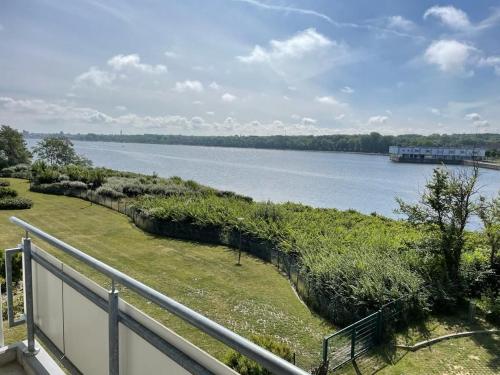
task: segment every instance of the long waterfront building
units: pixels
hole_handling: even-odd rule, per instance
[[[484,148],[477,148],[473,147],[465,148],[441,147],[420,147],[398,146],[389,146],[390,161],[401,162],[428,163],[440,163],[461,164],[465,161],[470,160],[474,160],[479,161],[484,160],[486,152]]]

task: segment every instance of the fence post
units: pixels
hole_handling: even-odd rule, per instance
[[[35,335],[33,303],[33,291],[32,268],[31,238],[27,237],[22,239],[23,256],[24,274],[24,291],[26,304],[25,307],[27,331],[27,339],[28,343],[27,354],[35,356],[39,352],[35,347]]]
[[[380,343],[381,343],[382,339],[382,335],[383,327],[382,328],[383,322],[383,310],[382,308],[378,310],[377,319],[377,342]]]
[[[114,282],[112,282],[112,289],[108,293],[108,323],[109,345],[109,375],[119,375],[119,335],[118,314],[119,310],[118,301],[118,292],[114,286]]]
[[[328,359],[328,340],[329,339],[325,338],[323,340],[323,362],[324,364],[327,363]]]
[[[356,327],[354,327],[352,328],[351,341],[351,360],[353,360],[355,356],[355,350],[356,332]]]

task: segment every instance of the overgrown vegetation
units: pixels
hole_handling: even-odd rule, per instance
[[[224,362],[230,367],[242,375],[271,375],[272,373],[255,362],[242,354],[231,349],[226,355]],[[263,336],[253,335],[250,339],[255,343],[289,362],[293,362],[293,353],[289,346],[284,343],[279,342],[268,336]]]
[[[479,234],[470,234],[464,229],[472,208],[467,206],[467,215],[457,222],[452,218],[441,224],[449,227],[444,234],[434,229],[441,226],[436,222],[397,221],[375,215],[364,215],[352,210],[346,211],[314,208],[294,203],[276,204],[269,202],[253,202],[250,198],[227,192],[223,192],[177,177],[163,178],[74,165],[52,166],[40,161],[32,166],[33,191],[80,196],[91,190],[101,197],[125,204],[139,216],[153,220],[160,226],[174,224],[183,229],[184,235],[173,233],[181,238],[190,238],[188,233],[198,233],[193,239],[237,246],[234,240],[241,233],[243,242],[258,246],[269,252],[275,249],[289,254],[297,260],[300,268],[307,274],[308,287],[327,308],[327,316],[339,324],[346,324],[376,310],[382,305],[403,296],[411,296],[414,311],[427,311],[430,303],[449,299],[452,291],[459,290],[458,296],[477,295],[477,291],[490,285],[491,275],[486,237]],[[444,197],[453,192],[463,192],[461,183],[444,171],[437,171],[429,186],[441,189],[443,195],[434,198],[448,202],[446,215],[456,214],[458,207]],[[436,249],[447,250],[446,241],[461,246],[453,248],[454,260],[453,269],[443,273],[443,256],[436,256]],[[448,281],[452,276],[459,280],[459,289],[454,289]],[[429,195],[423,199],[434,199]]]

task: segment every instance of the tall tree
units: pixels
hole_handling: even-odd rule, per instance
[[[444,260],[448,278],[454,285],[458,284],[460,263],[465,241],[465,229],[469,219],[475,210],[474,196],[477,192],[476,185],[478,174],[478,168],[451,171],[443,167],[435,168],[431,180],[427,182],[425,190],[418,204],[408,204],[398,198],[399,207],[398,212],[407,215],[410,222],[416,224],[423,224],[438,236],[437,250]]]
[[[31,154],[28,149],[22,134],[16,130],[6,125],[2,125],[0,129],[0,168],[2,168],[23,163],[29,163],[31,158]]]
[[[89,160],[77,154],[74,149],[73,144],[68,138],[60,137],[47,137],[38,142],[37,146],[34,148],[34,152],[37,157],[51,165],[67,165],[71,164],[88,165],[92,164]]]

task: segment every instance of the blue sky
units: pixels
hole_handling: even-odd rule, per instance
[[[208,135],[326,134],[380,132],[384,134],[417,133],[500,132],[500,2],[496,1],[458,1],[446,3],[431,1],[331,1],[245,0],[116,1],[3,0],[0,6],[0,121],[20,129],[42,132],[154,133]]]

